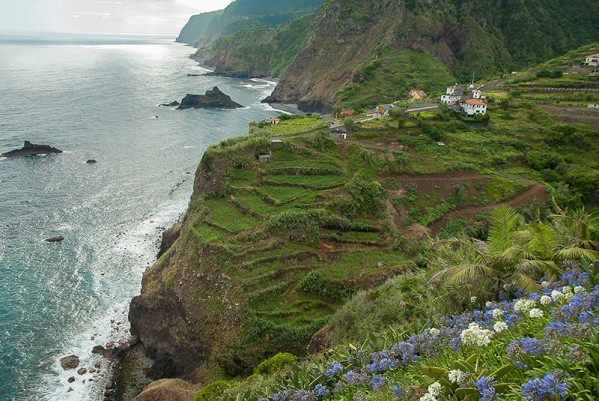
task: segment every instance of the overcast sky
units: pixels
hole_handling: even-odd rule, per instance
[[[131,33],[158,34],[168,34],[177,35],[191,15],[224,8],[233,0],[0,0],[0,31],[41,32]]]

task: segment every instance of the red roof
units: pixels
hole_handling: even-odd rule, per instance
[[[423,90],[411,89],[410,93],[414,94],[418,94],[420,96],[426,96],[426,95]]]
[[[353,116],[353,111],[349,110],[345,110],[341,112],[342,115],[351,116]]]
[[[486,106],[488,104],[480,100],[476,99],[469,99],[464,103],[471,105],[482,105]]]

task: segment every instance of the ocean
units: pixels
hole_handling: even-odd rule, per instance
[[[149,36],[46,36],[0,37],[0,153],[22,147],[24,140],[53,146],[65,151],[61,154],[0,159],[0,400],[100,400],[109,373],[107,360],[91,352],[93,346],[128,338],[127,310],[131,298],[140,292],[142,272],[155,259],[160,233],[184,213],[192,191],[193,175],[205,148],[227,138],[247,134],[247,123],[280,114],[260,101],[274,89],[274,82],[186,75],[206,72],[188,57],[194,49],[174,43],[172,38]],[[157,105],[181,99],[187,93],[201,94],[216,86],[246,108],[234,110],[178,110]],[[93,369],[96,362],[102,362],[99,372],[82,374],[60,368],[59,358],[73,354],[81,358],[80,368]],[[44,242],[46,238],[61,235],[66,239],[58,243]],[[97,164],[86,164],[87,159],[97,159]],[[76,377],[73,383],[66,382],[70,376]]]

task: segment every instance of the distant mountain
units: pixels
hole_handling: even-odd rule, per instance
[[[468,0],[376,0],[328,0],[315,20],[310,31],[297,56],[281,77],[281,81],[268,101],[294,103],[306,110],[328,110],[341,99],[355,100],[355,91],[360,91],[374,79],[380,79],[382,73],[388,75],[388,82],[397,79],[397,84],[385,89],[393,92],[405,90],[409,85],[435,90],[434,85],[426,85],[426,76],[419,73],[421,63],[428,69],[438,59],[460,81],[468,80],[472,73],[479,77],[507,71],[543,61],[584,44],[599,40],[599,2],[592,0],[574,0],[566,2],[558,0],[480,0],[475,2]],[[375,92],[359,95],[372,98],[392,97],[392,93],[377,93],[378,85],[369,84]],[[405,61],[410,52],[421,53],[420,60]]]
[[[316,13],[326,0],[236,0],[223,10],[215,12],[205,13],[192,16],[177,38],[177,42],[186,43],[198,47],[210,45],[219,37],[233,34],[248,25],[257,24],[267,27],[277,27],[303,15]]]

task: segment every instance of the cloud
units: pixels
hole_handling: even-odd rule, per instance
[[[33,0],[7,1],[0,0],[0,29],[7,30],[16,30],[114,33],[122,32],[135,33],[156,33],[177,35],[192,14],[221,9],[227,6],[233,0]]]

